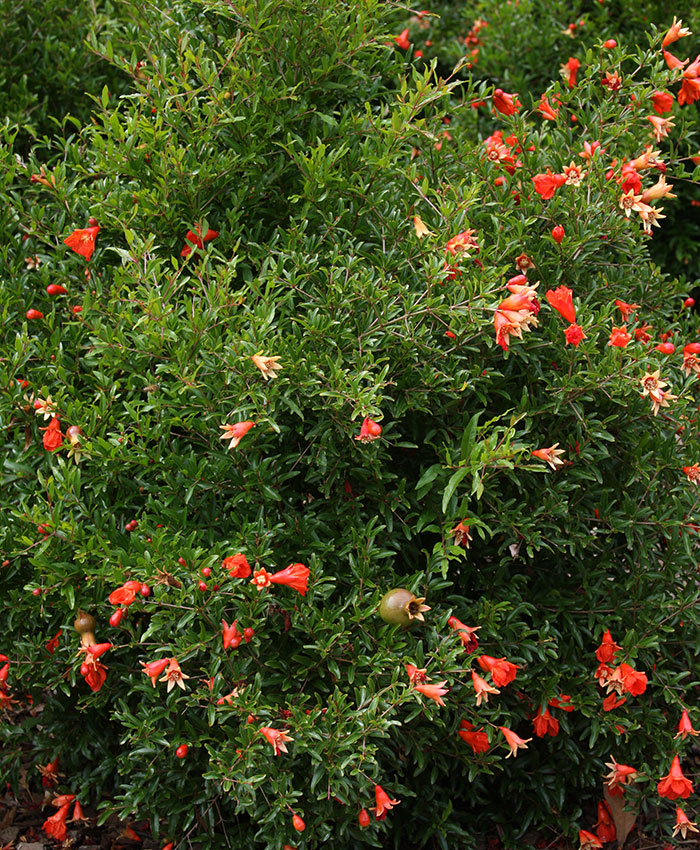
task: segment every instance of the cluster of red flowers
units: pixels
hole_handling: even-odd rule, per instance
[[[467,253],[473,250],[478,254],[480,249],[474,235],[475,231],[472,229],[468,229],[451,238],[447,243],[445,247],[445,253],[458,258]],[[461,273],[460,269],[456,266],[450,264],[446,259],[444,268],[447,273],[446,280],[450,281],[456,279]],[[474,259],[475,264],[480,265],[479,259]]]
[[[566,344],[571,344],[577,347],[586,336],[582,329],[576,322],[575,310],[573,304],[573,295],[572,290],[562,284],[555,290],[548,290],[545,295],[548,304],[561,315],[564,319],[570,323],[568,328],[564,331]]]
[[[610,631],[606,629],[600,645],[596,650],[595,654],[599,664],[595,672],[595,677],[601,687],[606,688],[607,694],[603,702],[603,710],[609,711],[624,704],[628,698],[622,694],[638,696],[645,692],[648,682],[646,674],[632,668],[629,664],[622,662],[616,669],[610,666],[616,655],[622,648],[613,641]]]
[[[540,309],[540,305],[536,297],[536,291],[538,284],[529,285],[525,274],[519,274],[509,280],[505,285],[511,294],[499,304],[495,311],[494,322],[497,344],[505,351],[509,350],[510,337],[522,338],[522,333],[537,325],[536,316]]]
[[[74,794],[63,794],[57,796],[53,799],[51,804],[58,809],[56,813],[45,820],[42,826],[43,831],[50,837],[62,843],[67,838],[67,827],[68,813],[73,805],[73,814],[69,822],[86,821],[80,802],[76,799]]]

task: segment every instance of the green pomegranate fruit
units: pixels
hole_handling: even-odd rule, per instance
[[[379,614],[385,622],[406,627],[414,625],[419,621],[424,622],[423,612],[430,610],[429,606],[424,605],[425,597],[419,598],[409,591],[403,588],[394,588],[385,594],[380,603]]]

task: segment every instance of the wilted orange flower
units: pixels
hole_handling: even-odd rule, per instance
[[[501,726],[500,729],[507,741],[510,751],[506,758],[512,757],[516,757],[519,749],[528,748],[526,744],[533,739],[522,739],[517,734],[507,727]]]
[[[412,684],[430,681],[430,677],[428,677],[426,668],[418,668],[414,665],[408,662],[405,667],[409,680]]]
[[[169,693],[176,685],[183,690],[186,690],[186,686],[183,680],[190,678],[190,677],[182,673],[180,666],[176,658],[173,657],[168,660],[168,665],[164,676],[158,681],[167,682],[167,692]]]
[[[618,797],[624,795],[624,785],[634,780],[638,775],[638,771],[634,768],[628,765],[617,763],[611,755],[611,762],[604,765],[610,768],[610,772],[603,777],[605,783],[608,787],[609,794],[613,797]]]
[[[532,456],[544,461],[554,470],[565,465],[565,462],[561,460],[560,455],[562,455],[566,452],[557,448],[559,444],[558,442],[548,448],[544,448],[532,451]]]
[[[278,362],[281,358],[278,356],[263,356],[258,353],[252,356],[251,358],[254,364],[261,372],[265,380],[269,380],[278,377],[276,373],[282,369],[282,367]]]
[[[476,705],[480,706],[482,702],[488,703],[489,694],[499,694],[500,690],[490,685],[480,676],[474,671],[472,670],[471,674],[472,680],[476,693]]]
[[[251,428],[255,427],[255,423],[251,421],[242,421],[232,425],[228,424],[219,426],[225,433],[219,436],[221,440],[230,440],[229,449],[237,447],[243,437]]]
[[[261,727],[259,731],[273,747],[273,755],[278,756],[281,752],[288,753],[286,743],[295,740],[283,730],[279,730],[269,727]]]
[[[652,124],[654,137],[657,143],[668,136],[669,130],[675,126],[674,120],[664,118],[658,115],[653,115],[651,116],[647,116],[647,120]]]
[[[676,807],[676,822],[673,829],[673,836],[676,837],[680,833],[683,839],[686,839],[687,832],[698,832],[698,830],[696,822],[691,822],[680,807]]]
[[[90,222],[95,224],[84,229],[79,229],[72,232],[63,242],[75,252],[81,255],[89,262],[95,249],[95,240],[100,229],[95,220],[90,218]]]
[[[451,531],[451,532],[454,537],[454,542],[458,545],[466,546],[464,548],[469,548],[472,537],[470,533],[470,528],[468,524],[466,524],[466,518],[460,521]]]
[[[683,467],[683,471],[687,478],[690,483],[696,486],[700,483],[700,465],[697,463],[690,466]]]
[[[669,401],[678,397],[662,389],[669,383],[660,380],[660,369],[654,372],[645,374],[640,381],[642,388],[641,397],[649,396],[652,403],[652,407],[654,415],[658,415],[660,407],[669,407]]]
[[[433,700],[440,706],[444,706],[445,702],[442,698],[450,689],[443,686],[448,685],[445,679],[444,681],[432,684],[414,684],[414,690]]]
[[[413,216],[413,223],[415,230],[416,236],[421,239],[426,236],[434,235],[428,228],[419,216]]]

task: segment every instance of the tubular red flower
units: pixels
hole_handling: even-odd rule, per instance
[[[686,709],[684,709],[679,722],[677,734],[674,737],[674,739],[680,737],[683,741],[687,735],[696,736],[700,733],[696,730],[693,727]]]
[[[166,657],[148,663],[140,662],[143,668],[142,672],[148,676],[151,680],[153,689],[155,688],[157,679],[166,668],[168,666],[170,659]]]
[[[445,702],[442,698],[449,690],[446,686],[448,681],[444,680],[444,681],[432,684],[414,684],[414,690],[433,700],[440,706],[444,706]]]
[[[295,740],[283,730],[279,730],[269,727],[261,727],[259,731],[273,748],[273,755],[278,756],[282,753],[288,753],[286,743]]]
[[[526,744],[533,739],[523,739],[514,732],[508,727],[501,726],[499,728],[506,740],[510,749],[510,751],[506,758],[513,757],[517,757],[517,753],[519,749],[528,748]]]
[[[521,105],[516,94],[506,93],[502,89],[498,88],[494,91],[493,98],[493,104],[495,109],[501,113],[509,116],[515,114]]]
[[[297,591],[304,597],[308,588],[308,579],[310,571],[308,567],[301,563],[295,563],[290,565],[286,568],[269,576],[269,581],[274,584],[280,584],[288,586]]]
[[[533,721],[534,732],[536,736],[541,738],[548,734],[553,737],[559,734],[559,721],[550,714],[548,707],[543,707],[535,717]]]
[[[569,327],[564,330],[566,345],[571,344],[577,347],[582,340],[587,338],[583,330],[579,325],[574,323],[569,325]]]
[[[460,723],[460,729],[458,729],[458,734],[472,749],[474,754],[486,752],[489,748],[489,741],[487,733],[479,729],[477,731],[469,721],[463,720]]]
[[[225,619],[222,619],[222,625],[223,647],[225,651],[230,647],[237,648],[242,641],[243,636],[237,629],[237,621],[234,620],[230,627],[227,623]]]
[[[541,196],[544,201],[552,198],[556,189],[562,186],[566,183],[566,176],[563,174],[553,174],[549,168],[545,174],[539,173],[532,178],[536,192]]]
[[[63,435],[61,431],[59,417],[54,417],[46,428],[39,429],[44,431],[43,442],[44,447],[47,451],[52,452],[59,448],[63,442]]]
[[[518,667],[513,663],[508,661],[504,658],[497,658],[486,655],[482,655],[477,658],[477,661],[482,670],[489,672],[495,685],[499,687],[504,687],[511,683],[516,677]]]
[[[613,660],[616,653],[621,650],[621,647],[614,642],[609,629],[606,629],[603,635],[601,645],[596,649],[595,654],[599,662],[608,664]]]
[[[49,836],[61,842],[65,840],[67,833],[66,821],[71,804],[71,802],[67,802],[53,815],[45,820],[42,826],[43,831]]]
[[[685,777],[681,769],[679,757],[676,754],[673,758],[669,774],[661,779],[657,786],[658,795],[673,800],[679,798],[687,799],[693,791],[693,785],[691,781]]]
[[[375,786],[375,799],[376,801],[375,816],[377,820],[384,820],[387,811],[400,803],[400,800],[392,800],[382,787],[377,784]]]
[[[376,422],[366,417],[362,423],[359,435],[355,437],[355,440],[365,443],[372,442],[380,437],[382,430],[381,426]]]
[[[557,311],[569,322],[573,324],[576,320],[575,312],[572,299],[572,290],[562,284],[555,290],[548,290],[545,294],[545,298],[551,307]]]

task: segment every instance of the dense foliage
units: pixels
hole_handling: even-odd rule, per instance
[[[92,812],[150,819],[155,839],[208,847],[457,847],[496,830],[506,846],[523,846],[528,828],[548,826],[567,839],[594,828],[608,763],[632,766],[623,797],[642,831],[668,839],[678,814],[660,782],[676,754],[691,780],[693,734],[676,735],[684,708],[698,725],[695,660],[700,644],[697,574],[698,430],[695,385],[700,366],[700,332],[692,298],[699,172],[697,104],[677,98],[700,75],[669,67],[662,50],[692,59],[698,35],[661,47],[672,21],[634,4],[517,3],[415,13],[374,0],[352,3],[202,0],[133,4],[120,0],[82,17],[55,16],[57,44],[71,60],[53,83],[75,100],[41,100],[15,66],[0,69],[11,82],[0,173],[3,275],[0,370],[3,465],[0,541],[2,595],[0,767],[12,785],[55,789],[76,794]],[[415,594],[411,628],[382,620],[379,601],[396,586]],[[608,817],[623,824],[613,766]]]

